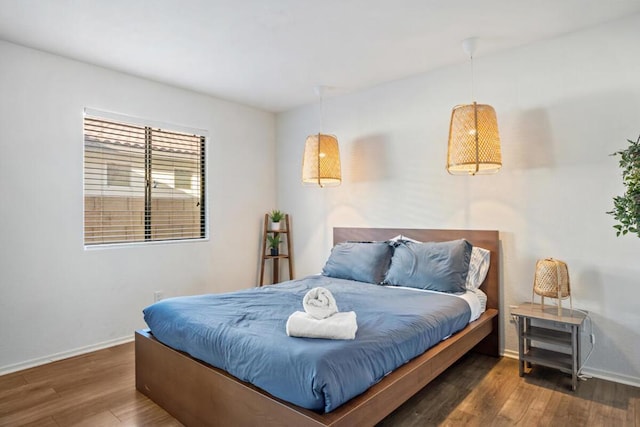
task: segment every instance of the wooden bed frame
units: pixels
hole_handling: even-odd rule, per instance
[[[491,263],[487,277],[481,287],[488,296],[487,309],[478,320],[470,323],[467,327],[391,373],[365,392],[329,413],[321,414],[297,406],[276,398],[252,385],[241,381],[223,371],[158,342],[147,329],[135,332],[136,388],[187,426],[335,426],[364,426],[373,425],[383,419],[471,349],[494,356],[499,356],[498,314],[499,300],[499,236],[497,231],[359,228],[334,228],[334,244],[346,241],[386,240],[401,234],[420,241],[443,241],[464,238],[475,245],[491,250]]]

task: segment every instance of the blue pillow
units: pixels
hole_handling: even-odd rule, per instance
[[[384,283],[389,285],[404,286],[450,293],[465,292],[465,288],[472,248],[471,244],[464,239],[445,242],[429,242],[423,243],[407,241],[399,241],[395,243],[396,247]]]
[[[386,242],[347,242],[337,244],[332,250],[330,255],[322,271],[324,276],[376,284],[380,284],[383,280],[388,269],[392,254],[393,248]]]

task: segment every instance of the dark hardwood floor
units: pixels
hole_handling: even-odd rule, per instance
[[[640,426],[640,388],[633,387],[598,379],[581,380],[576,391],[571,391],[571,377],[556,370],[534,365],[532,372],[523,378],[518,377],[518,360],[506,358],[499,359],[473,354],[468,354],[381,422],[379,426],[572,426]]]
[[[464,357],[401,407],[382,421],[378,426],[588,426],[640,426],[640,389],[597,379],[582,381],[576,392],[570,392],[570,377],[551,369],[535,367],[532,373],[524,378],[518,376],[517,361],[505,358],[499,359],[473,354]],[[135,390],[134,367],[134,345],[130,343],[11,374],[0,376],[0,426],[177,426],[182,425],[162,409]]]

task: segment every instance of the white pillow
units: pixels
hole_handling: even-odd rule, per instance
[[[469,264],[469,268],[466,281],[466,289],[473,290],[478,289],[484,280],[487,274],[490,262],[490,251],[481,247],[473,246]]]
[[[389,241],[394,242],[396,242],[400,240],[409,241],[416,243],[424,243],[413,239],[412,239],[408,237],[401,234],[389,239]]]

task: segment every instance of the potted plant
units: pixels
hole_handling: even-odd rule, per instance
[[[614,225],[617,236],[624,235],[630,232],[637,234],[640,238],[640,136],[637,141],[627,140],[630,145],[626,149],[618,151],[611,155],[620,155],[619,165],[622,170],[623,183],[626,188],[624,195],[614,197],[614,209],[606,213],[613,215],[618,224]]]
[[[269,215],[271,220],[271,230],[275,230],[276,231],[281,229],[280,222],[284,217],[284,213],[279,210],[275,209],[274,208]]]
[[[269,248],[270,248],[270,255],[273,256],[278,256],[279,254],[279,245],[281,242],[280,234],[276,233],[272,234],[274,235],[269,235],[267,236]]]

